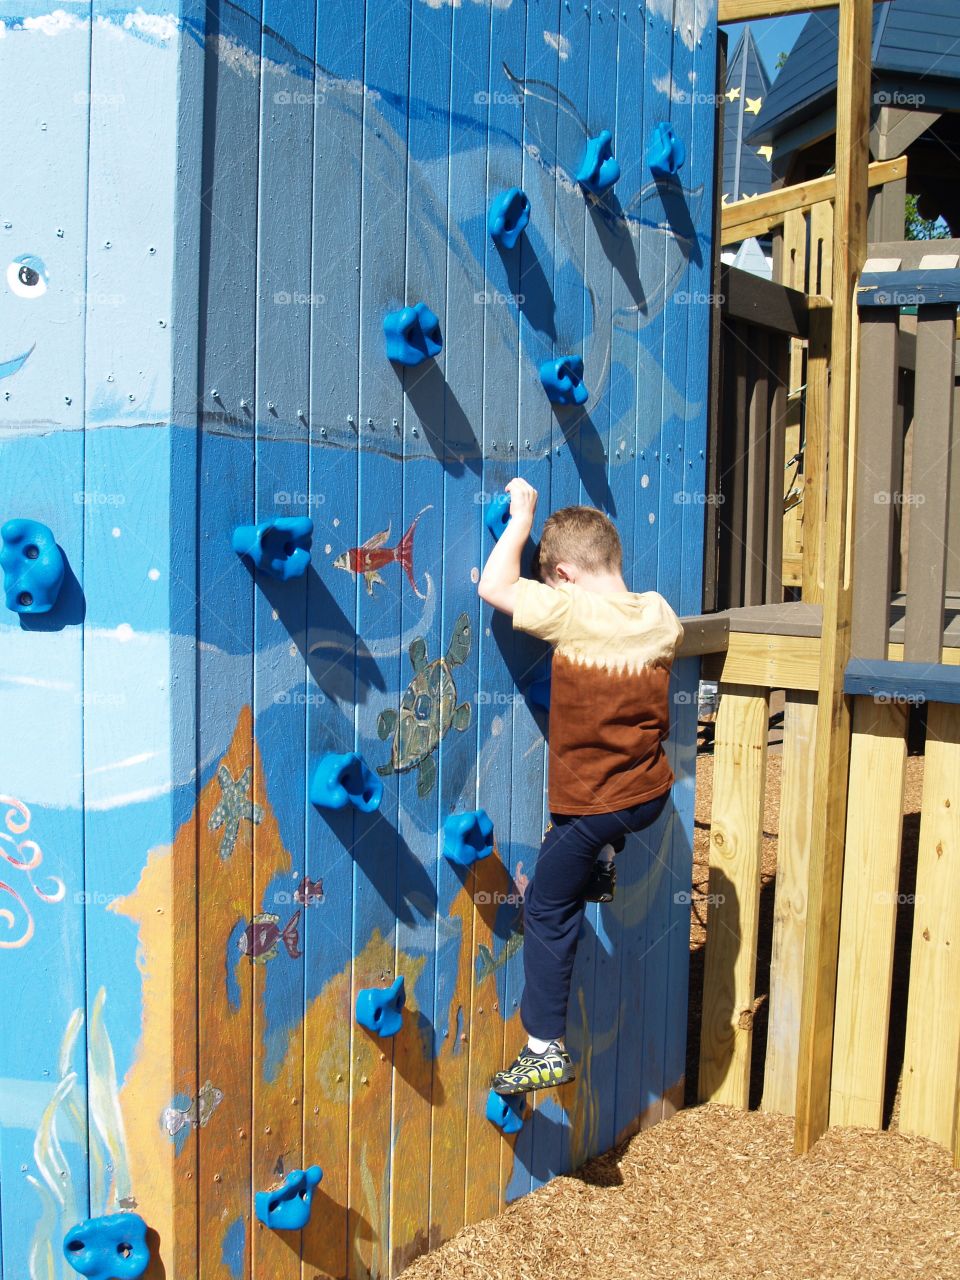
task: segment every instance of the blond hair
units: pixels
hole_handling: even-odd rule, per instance
[[[585,571],[595,573],[616,573],[622,570],[622,547],[616,528],[610,519],[599,510],[585,506],[570,506],[554,512],[545,523],[536,556],[535,570],[542,581],[555,576],[557,565],[562,562],[570,563]]]

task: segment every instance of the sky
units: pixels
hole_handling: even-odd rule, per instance
[[[780,53],[791,49],[807,19],[808,14],[799,14],[753,21],[749,24],[765,67],[770,77],[774,78],[777,58]],[[725,24],[723,29],[729,34],[729,53],[732,54],[744,23]]]

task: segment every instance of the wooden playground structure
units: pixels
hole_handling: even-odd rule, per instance
[[[960,1167],[960,605],[956,593],[958,559],[957,304],[960,299],[960,241],[867,243],[869,190],[906,178],[905,157],[868,165],[871,0],[841,2],[835,175],[723,208],[722,242],[774,232],[776,284],[723,272],[723,323],[715,339],[723,378],[713,407],[721,426],[709,465],[716,502],[709,509],[707,591],[730,630],[717,629],[716,653],[704,659],[703,674],[719,680],[699,1097],[746,1108],[749,1085],[760,886],[759,871],[770,691],[786,689],[779,843],[763,1108],[795,1116],[795,1149],[805,1152],[830,1125],[882,1126],[895,920],[903,906],[899,877],[909,712],[922,706],[926,721],[923,793],[902,1085],[900,1129],[946,1145]],[[768,16],[815,6],[729,0],[720,19]],[[785,458],[800,450],[801,412],[804,432],[801,490],[782,502]]]

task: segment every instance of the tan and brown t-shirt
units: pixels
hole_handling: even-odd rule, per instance
[[[536,635],[554,646],[549,715],[549,806],[552,813],[582,815],[613,812],[656,798],[671,787],[674,777],[662,745],[669,731],[668,689],[670,668],[684,631],[674,612],[658,592],[601,594],[566,583],[554,589],[531,579],[520,579],[513,618],[514,628]]]

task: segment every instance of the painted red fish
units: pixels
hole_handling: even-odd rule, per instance
[[[279,917],[269,913],[262,913],[255,916],[239,939],[238,946],[241,955],[246,955],[255,963],[265,963],[278,955],[279,945],[281,941],[292,959],[300,958],[298,924],[301,912],[299,908],[283,929],[279,928]]]
[[[321,879],[313,881],[306,874],[294,894],[294,901],[303,906],[318,904],[324,901],[323,883]]]
[[[334,567],[363,576],[365,580],[368,594],[373,594],[373,586],[385,582],[378,571],[390,563],[399,563],[404,570],[416,595],[422,599],[426,596],[417,589],[413,565],[413,541],[415,528],[420,517],[431,508],[432,504],[425,507],[415,516],[406,532],[395,547],[390,548],[385,545],[389,538],[391,526],[374,535],[361,545],[345,551],[334,560]]]

